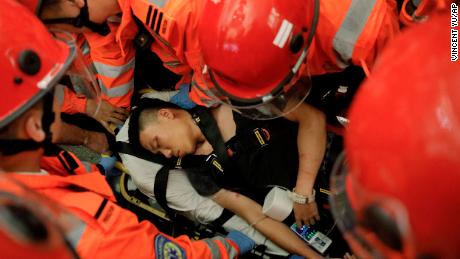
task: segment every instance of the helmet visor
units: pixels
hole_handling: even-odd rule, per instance
[[[35,192],[7,174],[0,174],[0,247],[1,245],[0,254],[2,258],[78,258],[75,248],[78,242],[78,237],[83,231],[86,224],[71,214]]]
[[[73,62],[67,65],[67,70],[62,75],[55,78],[58,80],[54,80],[49,84],[57,84],[56,88],[62,88],[55,91],[60,92],[65,92],[60,94],[57,96],[59,104],[62,104],[64,100],[64,94],[75,95],[80,98],[95,100],[98,105],[100,104],[100,88],[97,82],[95,73],[90,62],[87,61],[80,51],[73,36],[69,33],[57,30],[51,30],[51,32],[56,39],[66,44],[70,48],[70,52],[73,57]]]
[[[54,83],[54,100],[52,109],[55,116],[49,119],[48,123],[45,123],[45,128],[50,126],[53,136],[61,136],[61,118],[60,114],[65,104],[65,108],[73,105],[69,103],[64,103],[76,98],[78,99],[85,100],[84,104],[88,104],[87,100],[93,100],[92,105],[97,105],[94,109],[96,115],[99,111],[101,103],[100,87],[98,85],[95,74],[90,62],[87,61],[80,51],[73,36],[67,32],[55,30],[51,30],[51,32],[56,39],[64,43],[69,47],[71,55],[74,57],[70,64],[66,64],[67,69],[48,83],[51,87]],[[48,104],[45,99],[45,101],[45,111]],[[50,125],[53,123],[52,128]]]
[[[216,102],[228,105],[234,110],[251,119],[262,120],[274,119],[282,116],[290,112],[303,102],[310,92],[311,86],[311,82],[307,67],[307,65],[303,63],[307,53],[307,49],[305,49],[300,56],[297,62],[285,77],[285,78],[275,85],[256,87],[247,87],[221,75],[217,72],[212,70],[206,65],[202,65],[202,70],[197,79],[198,83],[194,85],[206,94],[202,98],[203,103],[212,104]],[[239,89],[237,93],[229,89]],[[262,79],[264,75],[260,75]],[[255,92],[253,88],[257,89]]]
[[[406,210],[399,201],[386,196],[374,194],[367,191],[361,186],[357,182],[349,172],[347,162],[343,152],[336,161],[333,170],[331,177],[331,188],[332,194],[330,198],[331,211],[341,232],[356,255],[360,258],[413,258],[413,244]]]

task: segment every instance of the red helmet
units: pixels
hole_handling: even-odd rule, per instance
[[[337,163],[331,182],[334,194],[331,198],[331,205],[339,226],[355,252],[362,258],[380,258],[384,257],[399,258],[460,258],[460,225],[457,220],[460,213],[460,124],[460,62],[451,62],[449,15],[445,14],[441,16],[434,16],[426,23],[414,26],[389,45],[376,66],[375,71],[359,90],[350,111],[350,123],[345,140],[346,163]]]
[[[79,89],[80,92],[88,97],[95,98],[99,96],[94,77],[87,68],[81,65],[83,61],[76,58],[79,51],[72,36],[63,32],[53,32],[54,38],[44,25],[28,10],[16,1],[8,0],[3,2],[0,11],[0,34],[5,36],[0,38],[0,49],[3,53],[0,57],[0,77],[2,84],[0,92],[3,102],[0,108],[0,128],[4,127],[45,96],[59,81],[65,74],[69,75],[73,85],[74,90]]]
[[[309,74],[304,72],[307,50],[314,34],[318,17],[319,4],[317,0],[298,1],[272,0],[268,1],[262,0],[215,1],[211,0],[206,2],[198,31],[203,58],[203,69],[202,74],[205,85],[212,93],[213,97],[228,104],[247,115],[260,119],[276,117],[288,112],[304,99],[308,93],[310,88],[309,80],[292,87],[301,74]]]
[[[8,176],[10,175],[4,172],[0,177],[0,258],[34,258],[38,259],[53,258],[60,259],[69,258],[78,258],[75,248],[79,238],[78,233],[84,231],[85,223],[74,216],[38,194]]]
[[[38,16],[40,14],[42,5],[42,0],[16,0],[18,1],[22,4],[28,8]]]

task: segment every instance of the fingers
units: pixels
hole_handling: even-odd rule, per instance
[[[314,214],[314,218],[316,221],[320,221],[320,216],[318,212],[316,212],[315,216]]]
[[[110,117],[108,120],[108,122],[114,124],[118,126],[119,125],[123,124],[124,122],[124,120],[120,120],[120,119],[114,117]]]
[[[303,225],[302,220],[296,218],[296,223],[298,228],[302,227]]]
[[[113,112],[110,117],[115,118],[121,121],[125,121],[127,117],[127,115],[115,112]]]
[[[104,133],[95,132],[91,132],[89,136],[90,140],[89,139],[87,147],[99,153],[105,153],[108,151],[109,147],[107,139]]]
[[[113,135],[115,135],[114,131],[112,130],[108,122],[104,121],[100,121],[100,122],[105,129],[110,133]]]
[[[119,107],[120,108],[116,108],[115,111],[117,113],[124,116],[125,118],[129,116],[129,110],[127,108]]]

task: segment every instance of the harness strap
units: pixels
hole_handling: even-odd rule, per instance
[[[224,168],[231,169],[231,164],[227,153],[227,149],[223,140],[223,138],[217,125],[217,123],[208,108],[197,106],[191,110],[191,113],[193,118],[201,130],[202,132],[213,148],[218,160],[220,161]]]
[[[228,152],[231,156],[237,155],[243,152],[251,152],[268,145],[270,140],[270,134],[268,130],[264,128],[255,128],[242,133],[240,133],[233,137],[227,142]]]
[[[175,216],[175,211],[170,208],[167,204],[166,194],[168,183],[169,173],[170,167],[166,165],[161,168],[157,173],[155,177],[154,190],[154,194],[157,201],[162,208],[166,211],[167,215],[171,217],[174,221],[176,214]]]

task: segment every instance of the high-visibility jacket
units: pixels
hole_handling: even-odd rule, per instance
[[[84,222],[79,231],[73,231],[71,236],[67,237],[82,258],[221,258],[234,258],[238,253],[238,248],[232,241],[221,237],[196,241],[192,241],[186,236],[181,236],[177,238],[173,238],[160,232],[154,225],[147,221],[138,222],[137,218],[133,213],[118,206],[110,188],[103,177],[98,172],[89,174],[69,176],[26,174],[12,174],[12,177],[68,209]]]
[[[353,64],[361,66],[372,67],[378,54],[387,42],[393,38],[399,31],[398,17],[395,0],[346,0],[344,1],[320,1],[320,15],[317,29],[307,58],[310,76],[340,71],[349,65]],[[204,1],[200,0],[177,1],[151,0],[125,0],[123,12],[123,19],[128,20],[132,19],[131,12],[140,19],[155,38],[152,49],[163,60],[166,67],[179,74],[185,74],[190,72],[201,73],[200,58],[200,49],[197,32],[198,20],[202,12]],[[195,84],[190,95],[193,101],[203,105],[201,101],[206,95]],[[201,82],[195,80],[191,83],[197,83],[199,87]]]
[[[82,161],[75,156],[72,152],[64,150],[60,150],[54,154],[47,156],[42,156],[40,160],[40,168],[52,174],[63,175],[63,176],[70,175],[86,174],[92,172],[98,171],[99,170],[95,164],[86,161]]]
[[[131,25],[129,30],[126,31],[130,36],[122,39],[117,39],[117,35],[120,24],[119,22],[108,22],[111,31],[106,37],[93,32],[86,32],[77,36],[78,38],[77,42],[83,55],[87,66],[89,66],[97,76],[97,82],[100,89],[101,99],[107,101],[111,104],[117,107],[129,108],[131,99],[134,89],[134,78],[135,56],[134,39],[137,32],[137,27]],[[86,98],[66,88],[61,95],[61,111],[71,114],[76,113],[85,113],[86,105]]]
[[[364,0],[356,1],[349,0],[347,1],[320,1],[320,14],[315,36],[309,50],[307,61],[310,74],[315,75],[341,71],[351,64],[372,68],[378,55],[387,43],[399,33],[399,28],[397,6],[395,0]]]

